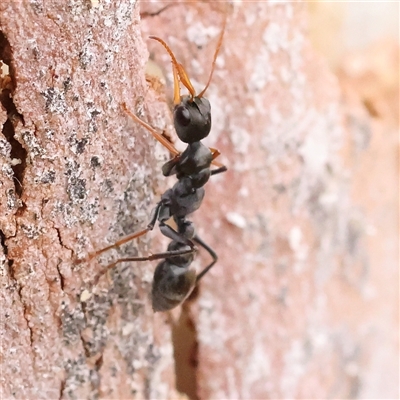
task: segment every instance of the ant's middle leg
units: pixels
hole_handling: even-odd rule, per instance
[[[193,248],[187,247],[183,249],[177,250],[169,250],[163,253],[151,254],[149,256],[141,257],[127,257],[118,259],[113,263],[108,265],[99,272],[95,277],[93,283],[96,284],[101,276],[109,270],[113,268],[117,265],[124,262],[152,261],[154,260],[163,259],[175,256],[180,256],[190,254],[196,251],[195,245]]]
[[[146,228],[142,230],[128,235],[117,241],[111,245],[108,246],[89,254],[85,259],[77,261],[79,262],[77,263],[88,262],[94,258],[107,251],[117,247],[128,242],[132,240],[140,237],[144,235],[153,229],[155,224],[157,220],[162,206],[162,202],[159,202],[156,206],[152,211],[150,221]]]

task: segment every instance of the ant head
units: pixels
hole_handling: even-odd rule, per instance
[[[181,141],[188,143],[199,141],[208,136],[211,128],[211,109],[209,101],[203,97],[211,81],[218,53],[221,46],[226,23],[226,16],[223,27],[214,56],[211,71],[206,86],[198,96],[185,70],[182,65],[178,63],[173,53],[166,43],[161,39],[154,36],[149,37],[160,42],[170,55],[173,69],[174,81],[174,102],[175,106],[174,113],[174,123],[176,131]],[[190,96],[180,96],[180,82],[189,92]]]
[[[211,107],[209,101],[205,98],[195,97],[192,99],[188,96],[183,96],[179,104],[175,106],[174,113],[174,125],[178,136],[181,141],[187,143],[191,143],[199,141],[205,138],[209,134],[211,127]]]

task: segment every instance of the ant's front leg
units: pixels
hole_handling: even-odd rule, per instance
[[[171,176],[177,174],[176,168],[177,164],[181,161],[180,153],[179,155],[177,155],[170,160],[165,163],[162,167],[162,172],[164,176]]]

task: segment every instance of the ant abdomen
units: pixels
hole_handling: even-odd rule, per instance
[[[166,311],[175,307],[184,301],[194,288],[196,281],[196,271],[192,266],[183,267],[173,264],[168,260],[164,260],[157,265],[154,275],[152,289],[152,305],[154,311]]]
[[[175,307],[184,301],[193,289],[196,283],[196,271],[191,265],[195,253],[191,253],[168,257],[157,265],[154,273],[152,289],[152,305],[154,311],[166,311]],[[190,249],[190,247],[178,242],[172,241],[168,247],[168,251]]]

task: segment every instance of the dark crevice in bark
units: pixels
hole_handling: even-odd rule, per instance
[[[64,291],[64,287],[65,283],[64,278],[61,272],[60,273],[60,269],[59,267],[61,263],[61,260],[57,265],[57,271],[59,276],[60,282],[60,287],[62,291]]]
[[[28,330],[29,332],[30,346],[33,350],[34,340],[33,335],[33,331],[29,324],[29,320],[27,316],[27,309],[22,298],[22,292],[21,294],[22,288],[23,287],[20,287],[19,294],[23,308],[23,315],[25,320],[26,320]],[[33,358],[35,359],[34,352],[33,354]]]
[[[23,287],[19,283],[15,275],[15,271],[13,267],[14,261],[13,259],[8,258],[8,248],[5,242],[6,238],[3,232],[0,229],[0,243],[3,248],[5,256],[7,257],[8,263],[9,269],[8,267],[8,272],[10,277],[14,283],[13,286],[17,292],[21,303],[23,316],[27,324],[27,327],[29,331],[30,343],[31,348],[33,348],[33,331],[29,325],[29,320],[28,316],[27,308],[23,299],[22,291]]]
[[[6,238],[3,232],[3,231],[0,230],[0,244],[2,247],[5,255],[8,261],[8,265],[10,266],[10,263],[12,261],[8,259],[8,248],[5,242]]]
[[[190,400],[197,400],[199,399],[197,391],[198,389],[197,375],[198,359],[198,344],[196,326],[188,305],[184,304],[182,307],[182,311],[178,322],[172,326],[172,339],[173,343],[175,364],[176,384],[177,391],[186,394]]]
[[[5,64],[9,69],[9,74],[4,77],[1,77],[0,94],[0,102],[6,111],[7,113],[7,119],[2,128],[2,132],[5,137],[11,146],[11,159],[14,161],[11,166],[14,172],[15,188],[17,194],[20,198],[21,196],[23,188],[22,186],[25,169],[26,168],[27,152],[15,137],[15,127],[20,122],[24,123],[23,117],[17,110],[13,100],[13,95],[16,85],[15,76],[12,64],[12,53],[10,44],[4,34],[0,30],[0,58],[1,64]]]
[[[68,250],[71,251],[72,255],[74,255],[75,254],[74,249],[69,247],[65,244],[64,243],[62,239],[60,229],[53,226],[56,231],[57,233],[58,240],[60,244],[63,248]]]
[[[8,247],[6,243],[6,237],[3,231],[0,230],[0,243],[3,249],[5,256],[7,260],[8,269],[8,273],[10,277],[13,281],[13,285],[14,287],[18,287],[17,281],[14,275],[14,271],[12,267],[13,266],[14,260],[9,258],[8,255]]]
[[[63,397],[64,392],[66,385],[66,381],[64,378],[62,381],[61,379],[60,386],[60,392],[59,399],[61,400]]]

